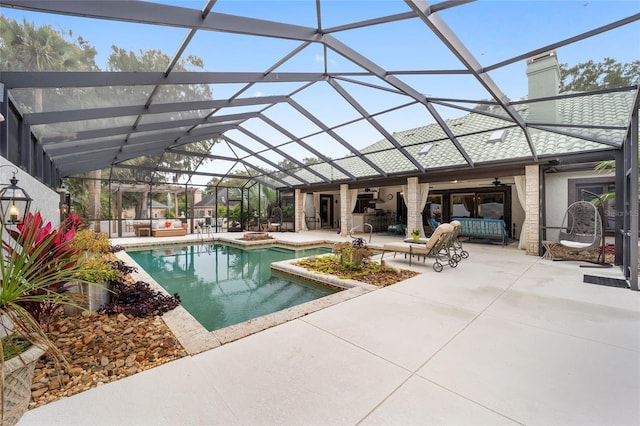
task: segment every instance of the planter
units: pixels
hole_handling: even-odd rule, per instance
[[[72,282],[67,284],[66,288],[71,292],[82,294],[86,299],[85,302],[81,303],[81,306],[86,309],[93,312],[97,311],[101,305],[111,302],[111,292],[107,285],[103,283],[90,285],[85,283],[81,284],[76,282]],[[69,316],[79,314],[82,310],[77,307],[65,305],[64,308],[65,315]]]
[[[420,235],[412,235],[413,240],[415,241],[419,241],[420,237]]]
[[[43,348],[33,344],[27,351],[5,362],[4,367],[5,372],[4,397],[1,416],[2,420],[2,426],[14,426],[27,410],[31,397],[31,385],[36,362],[46,352]]]

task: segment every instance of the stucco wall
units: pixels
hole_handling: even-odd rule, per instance
[[[397,203],[397,192],[401,191],[401,186],[391,186],[389,187],[380,187],[378,196],[381,201],[376,203],[376,208],[394,212],[396,211]],[[392,199],[390,201],[388,198],[389,193],[392,195]]]
[[[40,211],[45,223],[50,221],[54,226],[58,226],[60,222],[59,213],[59,205],[60,199],[59,194],[41,183],[40,181],[34,178],[4,158],[0,156],[0,165],[9,167],[0,167],[0,185],[4,186],[8,185],[15,169],[17,169],[16,177],[19,181],[17,185],[25,190],[33,200],[30,210],[33,213]]]
[[[558,227],[562,225],[562,221],[566,210],[569,204],[568,193],[569,185],[568,183],[569,179],[576,179],[597,177],[612,176],[605,174],[597,174],[593,171],[588,170],[584,171],[545,174],[546,190],[545,198],[546,206],[546,225],[551,227],[556,226]],[[550,241],[557,240],[559,230],[547,230],[546,239]]]

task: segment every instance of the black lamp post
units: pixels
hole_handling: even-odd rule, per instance
[[[17,170],[13,172],[13,176],[10,180],[10,184],[3,187],[0,191],[0,220],[4,226],[19,223],[24,215],[28,214],[32,199],[25,190],[17,186],[18,179],[15,177]]]

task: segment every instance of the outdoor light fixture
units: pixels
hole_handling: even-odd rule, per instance
[[[17,186],[18,180],[16,177],[17,169],[14,168],[13,176],[10,180],[10,185],[3,187],[0,191],[0,211],[1,215],[0,220],[3,225],[10,224],[16,224],[20,222],[22,216],[27,214],[31,205],[32,199],[25,190]]]

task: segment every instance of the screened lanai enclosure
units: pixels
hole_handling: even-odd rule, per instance
[[[545,208],[544,180],[550,174],[611,160],[615,165],[615,252],[620,264],[637,258],[638,136],[640,5],[636,2],[477,2],[465,0],[313,1],[113,1],[1,0],[0,47],[1,155],[62,195],[61,212],[76,210],[114,236],[133,233],[136,220],[178,219],[190,233],[201,218],[215,231],[267,229],[273,208],[282,209],[284,230],[353,227],[352,215],[367,198],[348,191],[385,194],[385,210],[372,203],[362,209],[384,210],[394,221],[422,227],[419,196],[411,195],[413,184],[444,200],[469,193],[496,202],[479,187],[500,177],[510,185],[504,199],[517,201],[518,176],[539,180],[540,194],[530,195],[541,210]],[[508,231],[513,238],[523,234],[514,225],[531,227],[537,248],[545,236],[545,218],[531,222],[534,212],[518,207]],[[613,74],[588,80],[594,64],[603,62]],[[466,180],[458,195],[449,186]]]

